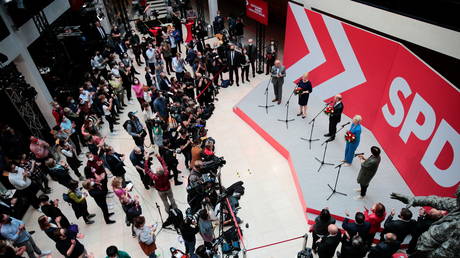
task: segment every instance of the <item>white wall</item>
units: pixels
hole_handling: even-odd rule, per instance
[[[458,32],[407,17],[369,6],[348,0],[304,0],[304,6],[307,8],[315,8],[342,18],[399,38],[422,46],[458,59],[460,59],[460,32]]]
[[[6,65],[14,61],[18,70],[23,74],[26,81],[37,90],[36,103],[48,124],[51,127],[55,125],[54,117],[52,116],[50,103],[52,98],[27,48],[31,44],[40,36],[38,31],[32,19],[31,19],[19,28],[15,30],[11,19],[2,5],[0,8],[0,15],[9,29],[10,35],[0,42],[0,52],[6,54],[9,60],[3,64]],[[49,23],[52,23],[67,10],[71,7],[68,0],[55,0],[43,10]]]

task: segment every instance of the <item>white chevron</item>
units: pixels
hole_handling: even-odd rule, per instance
[[[298,5],[290,3],[290,7],[300,30],[303,38],[309,50],[309,54],[302,58],[294,64],[287,69],[286,74],[286,78],[287,82],[291,82],[296,80],[306,72],[312,70],[320,65],[326,61],[322,50],[309,21],[304,8]]]
[[[324,100],[355,87],[367,81],[366,80],[359,63],[348,39],[341,22],[328,16],[322,15],[325,23],[344,68],[344,72],[337,75],[315,87],[315,88],[312,94],[322,100]]]

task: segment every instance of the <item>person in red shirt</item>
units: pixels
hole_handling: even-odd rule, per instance
[[[158,193],[164,205],[166,212],[169,213],[170,208],[176,209],[177,207],[174,198],[169,179],[169,171],[163,158],[157,154],[154,154],[160,163],[162,165],[155,168],[155,173],[152,172],[153,168],[151,168],[149,159],[150,155],[146,152],[144,156],[145,161],[144,162],[144,172],[155,182],[154,186]]]
[[[386,216],[385,207],[382,203],[377,203],[372,206],[371,210],[372,214],[369,214],[369,210],[365,207],[364,216],[365,214],[365,221],[370,222],[371,226],[369,233],[369,240],[371,245],[376,233],[380,231],[381,226],[381,222],[384,221]]]

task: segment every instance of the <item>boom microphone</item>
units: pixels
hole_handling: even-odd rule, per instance
[[[352,122],[348,122],[346,123],[341,126],[342,127],[344,127],[350,124]]]

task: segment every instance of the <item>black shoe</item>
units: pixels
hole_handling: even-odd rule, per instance
[[[184,182],[177,181],[176,180],[175,185],[182,185],[183,183]]]
[[[112,212],[108,213],[108,215],[109,217],[115,214],[113,213],[115,212]]]
[[[149,190],[151,188],[148,186],[144,186],[146,190]]]
[[[89,220],[85,222],[85,223],[89,225],[94,223],[94,221]]]
[[[89,213],[88,218],[92,218],[96,216],[96,214],[90,214]]]
[[[51,188],[45,188],[44,191],[45,194],[50,194],[51,192]]]
[[[241,85],[237,84],[237,88],[238,87]]]
[[[183,172],[178,170],[177,173],[179,174]]]
[[[121,123],[117,122],[112,123],[115,125],[119,125]]]
[[[128,105],[124,104],[121,106],[125,107]]]
[[[326,141],[326,142],[330,142],[334,140],[335,138],[336,137],[333,138],[332,136],[330,139],[329,137]]]
[[[128,227],[132,225],[131,224],[128,220],[128,222],[126,222],[126,224]]]
[[[107,222],[106,220],[106,224],[113,224],[117,222],[113,220],[108,220]]]
[[[323,137],[328,137],[332,136],[328,133],[323,135],[325,136]]]
[[[30,233],[28,234],[32,235],[37,231],[32,230],[28,232]]]

